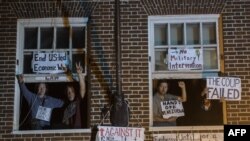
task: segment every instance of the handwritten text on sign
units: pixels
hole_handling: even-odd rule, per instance
[[[184,116],[184,111],[183,106],[181,101],[177,100],[167,100],[169,101],[165,101],[161,102],[161,106],[163,113],[164,111],[163,118],[167,119],[171,117],[177,117]]]
[[[223,133],[181,133],[177,134],[153,134],[153,141],[222,141],[224,140]]]
[[[198,69],[202,69],[203,63],[203,59],[202,50],[200,49],[188,49],[184,48],[186,49],[169,49],[168,52],[168,69],[171,70],[182,70],[187,69],[185,70]]]
[[[223,96],[225,100],[240,100],[241,98],[241,80],[240,78],[226,77],[208,77],[207,79],[208,97],[206,98],[211,99],[221,99]]]
[[[121,127],[103,126],[98,126],[98,132],[96,137],[96,141],[130,141],[134,140],[139,141],[144,141],[144,128],[137,128],[125,127]]]
[[[40,73],[60,73],[64,72],[62,65],[68,65],[68,57],[66,52],[45,52],[47,53],[39,52],[34,52],[33,55],[32,66],[33,72]]]
[[[50,121],[52,110],[51,108],[43,107],[44,106],[39,106],[38,109],[36,116],[36,118],[42,120],[46,121]]]

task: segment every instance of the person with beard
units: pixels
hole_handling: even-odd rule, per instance
[[[168,86],[168,82],[165,80],[160,80],[158,83],[157,87],[157,91],[153,98],[153,126],[176,126],[176,121],[177,117],[170,117],[167,119],[163,118],[163,114],[161,106],[161,102],[171,100],[178,100],[181,102],[186,102],[187,98],[186,93],[185,83],[183,81],[179,81],[178,84],[178,85],[181,89],[182,93],[181,96],[177,96],[169,93],[167,93],[169,88]]]
[[[36,93],[31,92],[26,86],[24,82],[24,78],[23,75],[19,75],[18,78],[18,80],[21,92],[24,97],[28,103],[30,107],[31,115],[31,129],[34,130],[38,130],[49,129],[50,127],[50,119],[52,111],[55,108],[59,108],[63,106],[64,104],[63,100],[58,99],[47,95],[48,88],[46,84],[44,83],[40,83],[38,84],[38,88]]]

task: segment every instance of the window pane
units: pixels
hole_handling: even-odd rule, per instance
[[[203,23],[203,29],[202,27],[203,31],[203,44],[216,44],[216,24],[214,23]]]
[[[167,51],[165,50],[156,50],[155,53],[155,70],[158,71],[163,70],[167,70],[168,66],[167,68]]]
[[[56,48],[63,49],[68,49],[69,47],[69,27],[59,27],[61,28],[57,28],[56,41]]]
[[[209,47],[211,48],[204,48],[204,69],[218,69],[218,62],[217,53],[217,49],[215,48]]]
[[[41,39],[40,48],[43,49],[52,49],[53,47],[53,34],[54,36],[53,28],[41,28]]]
[[[200,44],[200,39],[199,41],[200,37],[200,30],[199,30],[200,28],[199,23],[190,23],[192,24],[187,24],[187,28],[186,26],[187,29],[186,34],[187,40],[187,44],[190,45],[196,44]]]
[[[37,47],[37,40],[38,32],[38,28],[25,28],[24,43],[24,49],[36,49]]]
[[[170,33],[171,45],[183,45],[183,34],[184,36],[183,31],[183,24],[171,24],[170,27],[171,32]]]
[[[25,74],[29,74],[33,73],[31,66],[32,56],[32,54],[26,54],[24,55],[23,66],[23,73]]]
[[[75,63],[79,63],[80,61],[80,63],[83,68],[83,72],[85,72],[85,66],[84,68],[85,64],[85,54],[83,53],[73,53],[72,58],[72,72],[75,73],[76,72]]]
[[[166,45],[168,44],[167,40],[168,28],[167,24],[155,24],[154,29],[154,35],[155,45]]]
[[[85,48],[85,28],[83,27],[73,27],[72,30],[72,47],[75,48]]]

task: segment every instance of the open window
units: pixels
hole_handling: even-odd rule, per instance
[[[21,19],[17,21],[17,51],[16,70],[16,74],[23,74],[27,88],[32,92],[36,93],[36,85],[41,82],[47,83],[48,87],[48,96],[62,100],[66,99],[66,86],[70,85],[74,87],[76,94],[79,94],[79,80],[76,71],[75,63],[80,63],[83,68],[83,76],[87,74],[86,64],[87,50],[87,44],[86,40],[87,30],[87,18],[46,18],[42,19]],[[29,105],[21,93],[19,87],[18,83],[16,83],[14,119],[13,131],[27,130],[31,130],[29,121],[30,117],[30,109],[32,105]],[[88,113],[88,97],[86,93],[85,96],[80,102],[81,118],[82,123],[80,129],[88,128],[88,118],[86,113]],[[53,109],[50,119],[51,125],[49,129],[60,129],[60,127],[56,125],[62,121],[61,117],[63,111],[59,109]],[[64,67],[68,67],[67,71],[65,71]]]
[[[157,126],[153,124],[154,118],[153,98],[157,90],[157,84],[159,81],[166,80],[168,81],[168,92],[180,98],[181,90],[177,82],[182,81],[186,84],[187,101],[182,103],[185,115],[176,119],[177,126],[186,126],[192,128],[196,126],[216,126],[223,125],[224,121],[223,112],[223,104],[219,101],[211,100],[211,109],[205,108],[201,105],[204,103],[204,99],[201,94],[206,85],[206,77],[211,76],[218,76],[223,70],[222,61],[220,57],[222,52],[222,45],[219,24],[220,26],[219,15],[175,15],[171,16],[150,16],[148,20],[149,40],[149,88],[150,92],[149,96],[150,102],[150,128],[153,130],[158,130]],[[168,128],[163,128],[160,129],[168,130]]]

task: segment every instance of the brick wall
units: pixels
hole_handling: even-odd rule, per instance
[[[122,61],[122,89],[130,104],[130,107],[133,115],[130,122],[130,126],[136,127],[138,124],[138,119],[146,130],[146,137],[153,133],[147,131],[149,123],[148,76],[148,51],[147,16],[152,15],[189,14],[222,14],[223,22],[224,53],[225,63],[225,74],[231,76],[240,76],[242,80],[242,101],[232,102],[227,102],[227,118],[229,124],[250,124],[250,109],[248,105],[250,104],[250,68],[250,49],[249,44],[250,30],[249,26],[250,22],[249,18],[250,14],[250,1],[246,0],[215,0],[211,1],[207,0],[194,0],[190,1],[184,0],[177,1],[173,0],[165,0],[167,1],[157,0],[153,1],[149,0],[124,0],[121,4],[121,27]],[[41,1],[13,1],[1,0],[0,3],[0,96],[0,141],[17,140],[90,140],[90,134],[78,133],[69,133],[65,134],[61,133],[39,134],[15,135],[11,134],[13,120],[14,86],[16,47],[16,22],[17,18],[33,18],[62,16],[63,13],[53,0]],[[91,102],[90,115],[91,126],[98,124],[101,120],[101,108],[108,103],[108,93],[114,89],[115,85],[115,57],[114,34],[114,0],[106,0],[96,3],[88,0],[91,11],[87,12],[83,9],[84,5],[75,0],[68,5],[62,1],[61,5],[70,6],[64,9],[70,9],[67,15],[80,17],[91,14],[90,21],[91,51],[90,58]],[[37,7],[32,9],[25,8],[27,5]],[[34,10],[39,8],[38,12]],[[107,119],[104,123],[108,123]]]
[[[10,133],[12,128],[14,100],[14,83],[15,71],[16,41],[16,18],[14,13],[8,8],[10,8],[8,4],[7,4],[2,1],[0,1],[0,53],[0,138],[1,140],[3,134],[8,134]]]
[[[224,44],[225,72],[230,76],[237,76],[241,78],[242,82],[242,100],[235,102],[228,102],[227,107],[227,116],[229,124],[249,124],[250,118],[250,110],[249,106],[250,102],[250,87],[249,89],[250,83],[250,38],[249,40],[250,34],[250,19],[249,21],[250,15],[250,1],[246,0],[239,1],[235,0],[233,1],[228,1],[222,13],[223,15],[223,26]]]

